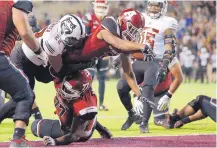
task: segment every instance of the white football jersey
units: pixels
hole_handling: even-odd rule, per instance
[[[59,21],[55,22],[49,25],[46,29],[41,37],[39,38],[40,44],[46,53],[51,56],[56,56],[63,53],[63,52],[65,48],[65,46],[62,41],[60,37],[60,35],[58,31],[58,25]]]
[[[38,31],[39,37],[36,39],[38,40],[41,47],[47,54],[49,56],[56,56],[63,53],[65,47],[63,43],[60,39],[60,36],[57,30],[58,28],[58,22],[51,23],[45,30],[45,31],[43,30],[39,32]],[[38,59],[37,55],[24,43],[22,43],[22,48],[24,53],[29,60],[33,63],[38,66],[43,65],[43,63],[42,61]]]
[[[155,54],[156,54],[156,58],[163,58],[163,55],[165,51],[164,46],[164,32],[165,30],[170,28],[176,30],[177,30],[178,24],[177,20],[171,17],[165,16],[161,16],[160,18],[156,19],[152,19],[145,13],[143,13],[143,15],[145,18],[145,26],[144,31],[143,31],[140,39],[140,43],[144,43],[149,44],[152,48]]]

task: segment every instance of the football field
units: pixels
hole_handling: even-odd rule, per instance
[[[125,121],[127,117],[127,113],[121,103],[116,92],[116,88],[117,80],[111,80],[106,82],[105,100],[104,103],[110,110],[106,112],[98,111],[98,120],[111,131],[114,137],[131,137],[140,136],[138,137],[145,136],[149,137],[152,136],[164,136],[181,135],[216,134],[216,125],[211,119],[207,118],[206,119],[188,124],[179,129],[165,129],[161,127],[155,126],[153,122],[153,118],[151,117],[149,128],[150,128],[150,133],[146,134],[140,134],[139,130],[138,125],[134,124],[131,128],[126,131],[121,131],[120,129],[122,125]],[[185,105],[191,100],[195,98],[196,96],[201,94],[206,95],[213,97],[216,97],[216,84],[203,84],[199,83],[185,84],[183,83],[174,95],[171,101],[171,107],[170,111],[171,113],[175,107],[179,109]],[[53,83],[45,84],[37,83],[35,90],[36,94],[36,99],[44,118],[56,119],[54,111],[53,99],[55,95],[55,91],[53,87]],[[8,141],[12,137],[13,131],[13,127],[14,125],[11,119],[7,119],[0,124],[0,142]],[[28,140],[40,140],[40,139],[32,135],[30,129],[29,125],[26,135]],[[98,93],[97,89],[98,87],[98,81],[94,81],[93,87],[97,95]],[[98,139],[99,133],[95,132],[93,137]],[[30,126],[33,119],[31,118]]]

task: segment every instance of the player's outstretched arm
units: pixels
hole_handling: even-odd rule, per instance
[[[12,16],[13,22],[18,31],[18,32],[22,39],[26,44],[29,48],[33,50],[33,52],[39,52],[40,54],[40,46],[36,39],[28,22],[28,20],[27,13],[18,9],[17,9],[13,7],[12,10]]]
[[[116,48],[121,50],[125,52],[130,51],[139,51],[145,49],[145,45],[143,44],[141,44],[133,42],[126,40],[121,39],[118,37],[114,35],[110,32],[104,29],[105,30],[101,30],[97,35],[98,38],[101,39],[105,40],[106,42]]]
[[[137,96],[141,96],[141,94],[139,88],[137,84],[137,81],[136,81],[134,73],[132,69],[132,65],[130,59],[130,57],[125,54],[121,54],[120,56],[123,70],[125,78],[127,82],[131,88],[132,90]]]
[[[86,121],[78,117],[75,117],[73,120],[70,133],[67,134],[61,137],[54,139],[55,141],[55,145],[67,145],[73,142],[75,142],[79,140],[80,138],[79,132],[76,131],[82,131],[84,127],[83,126]]]
[[[175,93],[175,92],[183,81],[184,77],[181,69],[180,63],[179,62],[175,64],[170,70],[174,78],[174,79],[170,87],[169,91],[171,94]]]

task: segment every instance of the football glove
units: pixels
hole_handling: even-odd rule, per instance
[[[145,45],[144,49],[141,50],[144,55],[144,61],[146,61],[150,62],[154,60],[155,56],[154,52],[153,51],[150,47],[151,46]]]
[[[157,108],[159,111],[163,111],[167,109],[169,107],[170,99],[172,96],[168,91],[163,97],[162,96],[158,102],[158,104]]]
[[[55,146],[56,144],[56,143],[54,139],[48,136],[44,136],[43,139],[43,141],[44,145],[49,146]]]
[[[134,108],[137,114],[143,114],[143,104],[140,99],[139,101],[138,98],[135,94],[133,95],[134,99],[134,103],[135,107]]]

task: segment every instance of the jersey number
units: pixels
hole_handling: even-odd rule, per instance
[[[140,40],[140,42],[145,43],[151,44],[150,45],[153,50],[154,46],[156,33],[157,35],[159,32],[159,30],[153,28],[145,27],[144,31],[142,33]]]
[[[55,98],[55,103],[54,101],[57,112],[57,114],[61,117],[65,114],[66,110],[66,109],[62,103],[61,105],[61,102],[57,99],[59,98]]]

